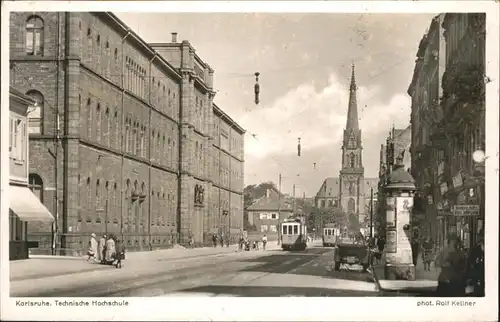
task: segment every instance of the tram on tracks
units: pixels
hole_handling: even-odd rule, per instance
[[[298,218],[285,219],[280,225],[281,239],[281,246],[283,250],[305,250],[307,247],[307,228],[305,224],[305,218],[302,217]]]
[[[337,228],[335,224],[331,223],[328,224],[327,223],[323,229],[322,239],[323,247],[333,247],[337,244],[340,237],[340,229]]]

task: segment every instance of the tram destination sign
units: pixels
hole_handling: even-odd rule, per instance
[[[479,214],[479,206],[477,205],[455,205],[453,208],[453,215],[458,217],[465,216],[478,216]]]

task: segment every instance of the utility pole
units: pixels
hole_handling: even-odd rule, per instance
[[[281,224],[280,226],[281,218],[281,189],[282,177],[280,172],[279,176],[278,189],[278,240],[277,244],[280,245],[281,237]]]
[[[293,208],[292,206],[293,215],[295,215],[296,209],[295,210],[296,206],[295,193],[295,184],[293,184],[293,194],[292,192],[293,198]]]
[[[370,238],[373,238],[373,188],[371,188],[370,191]]]

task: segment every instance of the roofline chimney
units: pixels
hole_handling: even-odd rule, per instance
[[[179,33],[175,32],[172,32],[171,35],[171,42],[173,43],[177,43],[177,34]]]

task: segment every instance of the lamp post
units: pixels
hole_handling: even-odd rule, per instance
[[[385,280],[415,280],[415,267],[413,263],[412,251],[410,241],[410,236],[411,232],[410,225],[410,218],[413,205],[413,200],[416,189],[413,178],[410,173],[405,170],[401,157],[398,156],[394,169],[388,177],[385,189],[387,196],[386,201],[387,205],[386,216],[386,245],[385,249],[386,255],[386,261],[384,269]]]

